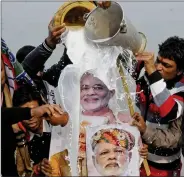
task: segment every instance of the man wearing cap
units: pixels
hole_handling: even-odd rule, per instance
[[[134,136],[130,133],[126,131],[115,128],[111,128],[113,129],[104,129],[100,130],[97,132],[95,134],[92,138],[92,148],[94,153],[93,160],[94,165],[99,174],[103,176],[123,176],[127,175],[126,172],[127,169],[132,155],[131,151],[135,144],[135,140]]]

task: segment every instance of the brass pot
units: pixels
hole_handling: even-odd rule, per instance
[[[79,28],[84,27],[85,23],[85,21],[83,18],[85,14],[90,12],[91,11],[96,7],[94,3],[93,2],[83,1],[77,1],[75,2],[69,2],[65,3],[59,8],[54,17],[54,24],[52,25],[56,26],[60,25],[63,23],[65,23],[67,27],[72,28]]]

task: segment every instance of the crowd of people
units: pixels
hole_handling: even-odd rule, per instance
[[[48,103],[48,93],[45,85],[58,86],[58,80],[63,69],[72,62],[67,54],[67,49],[64,45],[64,52],[58,63],[44,71],[44,64],[49,58],[56,47],[60,42],[60,37],[66,30],[65,24],[56,27],[52,27],[52,20],[49,25],[49,34],[42,44],[36,47],[29,45],[24,46],[16,52],[16,60],[3,39],[1,41],[2,50],[1,59],[1,109],[2,113],[1,124],[1,172],[2,176],[51,176],[52,170],[49,160],[48,161],[51,136],[51,126],[57,116],[61,119],[53,125],[66,126],[69,116],[59,105]],[[181,176],[181,156],[184,155],[184,125],[183,121],[184,95],[184,39],[176,36],[172,36],[165,40],[159,47],[158,54],[155,61],[154,53],[146,52],[136,54],[137,66],[135,71],[132,75],[136,82],[136,88],[138,101],[137,105],[140,110],[140,114],[136,112],[133,116],[132,126],[136,126],[141,133],[144,146],[140,151],[140,155],[144,158],[148,160],[151,176]],[[86,95],[93,95],[98,94],[99,89],[100,80],[96,78],[90,73],[82,77],[81,97],[81,100],[86,101],[83,97]],[[27,78],[16,79],[15,65],[17,60],[31,81],[29,83]],[[103,86],[104,94],[99,96],[106,97],[108,92],[109,100],[115,92]],[[91,86],[86,84],[86,78],[91,79],[93,83],[98,82],[98,88]],[[146,170],[141,165],[140,172],[140,176],[146,176]],[[110,116],[112,123],[114,116],[106,106],[105,110]],[[140,77],[140,73],[144,67],[146,73]],[[94,106],[85,104],[87,110]],[[101,1],[98,5],[104,8],[104,5]],[[89,116],[88,110],[82,113]],[[93,87],[93,91],[89,90]]]

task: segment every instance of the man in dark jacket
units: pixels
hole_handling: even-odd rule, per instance
[[[54,114],[56,110],[59,111],[58,109],[59,108],[54,105],[46,105],[38,107],[32,109],[28,108],[1,108],[1,113],[2,111],[1,118],[1,172],[2,176],[18,176],[16,168],[14,154],[16,147],[16,140],[15,135],[12,128],[12,125],[21,121],[25,120],[34,119],[38,119],[44,115],[45,113],[49,115],[53,115]]]
[[[51,55],[57,44],[60,43],[60,37],[61,35],[65,30],[66,29],[64,25],[61,25],[57,27],[53,27],[52,24],[52,20],[49,26],[49,35],[42,44],[37,47],[32,46],[28,45],[23,47],[19,49],[16,55],[17,60],[21,63],[24,69],[34,82],[37,88],[40,92],[45,101],[52,104],[56,104],[56,101],[54,93],[54,88],[52,88],[52,86],[57,87],[59,78],[62,70],[63,70],[65,66],[72,63],[68,57],[66,53],[66,49],[65,47],[64,53],[60,60],[57,64],[55,64],[50,68],[45,71],[43,71],[44,67],[44,65],[47,60]]]
[[[26,66],[24,66],[25,70],[27,68],[27,71],[28,72],[30,71],[29,75],[31,76],[34,81],[37,80],[42,80],[46,81],[51,85],[55,87],[59,86],[58,85],[58,82],[61,72],[68,64],[72,64],[72,63],[67,54],[67,50],[65,47],[63,55],[60,59],[58,63],[53,65],[48,69],[44,71],[44,65],[41,67],[40,65],[40,71],[37,73],[30,69],[29,70]],[[20,62],[18,63],[22,63],[26,57],[30,53],[35,49],[37,50],[37,48],[33,46],[27,45],[19,49],[16,55],[16,59]],[[45,52],[48,52],[46,49]],[[48,57],[50,54],[48,53]],[[44,48],[42,49],[44,50]]]
[[[56,111],[62,114],[60,110],[57,106],[47,105],[46,105],[32,109],[26,108],[9,108],[12,107],[12,96],[14,91],[17,87],[17,85],[15,77],[15,73],[13,65],[16,61],[12,53],[11,53],[4,40],[2,38],[1,43],[1,51],[2,49],[1,58],[1,113],[2,111],[1,118],[1,168],[2,176],[18,176],[15,163],[14,154],[16,146],[16,134],[14,133],[15,127],[16,126],[12,127],[12,126],[22,120],[34,119],[38,120],[41,117],[46,113],[49,115],[53,115]],[[20,141],[20,146],[24,147],[25,143],[25,141]]]

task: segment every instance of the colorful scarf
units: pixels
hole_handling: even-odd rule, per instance
[[[3,39],[1,37],[1,56],[5,66],[5,70],[8,82],[8,86],[10,90],[11,96],[13,97],[14,90],[17,89],[18,86],[16,81],[23,81],[28,83],[32,85],[35,85],[31,78],[29,76],[24,70],[19,62],[16,61],[16,59],[8,47]]]

